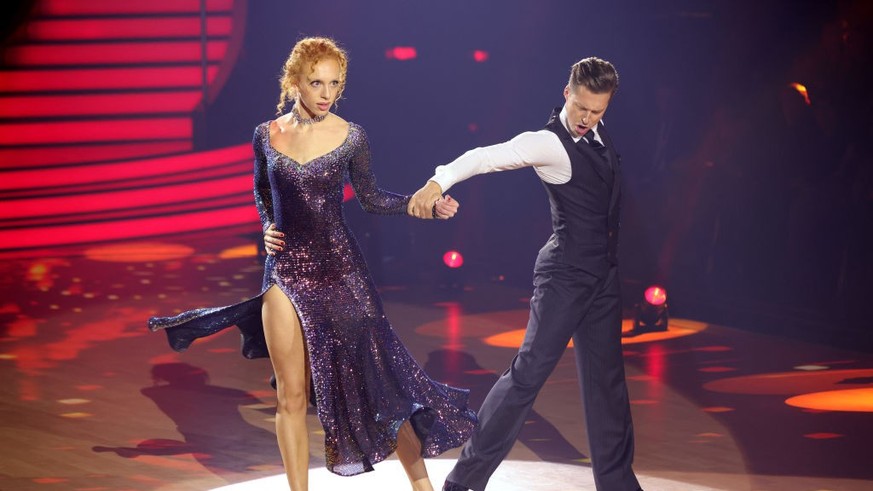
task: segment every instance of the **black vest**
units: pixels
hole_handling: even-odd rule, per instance
[[[617,264],[617,256],[621,185],[620,159],[602,123],[596,128],[607,149],[608,162],[581,138],[577,144],[559,119],[561,110],[560,106],[554,110],[545,129],[556,133],[571,161],[571,179],[565,184],[551,184],[543,182],[550,200],[553,234],[539,253],[537,260],[537,270],[567,264],[580,268],[598,277],[603,277],[611,265]]]

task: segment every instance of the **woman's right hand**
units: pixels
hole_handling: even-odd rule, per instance
[[[274,223],[265,230],[264,234],[265,250],[268,255],[274,255],[278,252],[282,251],[285,244],[283,239],[285,234],[277,230]]]

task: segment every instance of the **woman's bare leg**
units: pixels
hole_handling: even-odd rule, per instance
[[[421,454],[421,443],[408,420],[399,429],[397,443],[397,455],[403,466],[412,485],[413,491],[433,491],[432,485],[429,479],[424,460]]]
[[[276,429],[278,442],[289,485],[292,491],[308,491],[309,439],[306,423],[309,377],[309,368],[306,362],[306,353],[301,324],[293,305],[283,291],[274,284],[262,297],[262,318],[265,336],[277,384],[277,396]]]

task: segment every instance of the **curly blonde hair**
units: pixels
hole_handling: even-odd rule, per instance
[[[333,57],[338,63],[340,67],[340,86],[335,100],[340,100],[345,86],[348,60],[346,52],[332,39],[324,37],[307,37],[297,42],[284,64],[282,73],[279,79],[279,83],[281,91],[277,108],[277,114],[281,115],[283,109],[287,103],[296,99],[298,95],[294,85],[299,82],[304,69],[308,68],[310,72],[314,69],[314,65],[323,59]]]

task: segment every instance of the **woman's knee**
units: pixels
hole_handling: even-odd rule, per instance
[[[306,412],[308,401],[308,395],[305,383],[301,377],[290,377],[291,380],[285,379],[277,374],[277,387],[278,411],[288,413]]]

